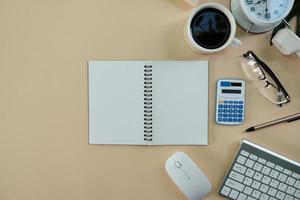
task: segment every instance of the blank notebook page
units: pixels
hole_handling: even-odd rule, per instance
[[[208,80],[209,74],[207,61],[151,61],[153,68],[153,140],[152,144],[190,144],[203,145],[208,144]]]
[[[89,61],[89,142],[91,144],[144,144],[143,129],[143,91],[144,83],[143,71],[144,61],[135,61],[131,62],[125,61]]]

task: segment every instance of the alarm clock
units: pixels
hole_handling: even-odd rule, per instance
[[[234,16],[237,23],[244,29],[250,32],[256,33],[260,33],[268,31],[274,28],[288,15],[291,10],[293,6],[294,0],[231,0],[231,10]]]

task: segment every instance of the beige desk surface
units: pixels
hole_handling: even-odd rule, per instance
[[[184,151],[198,164],[213,183],[213,191],[206,199],[216,200],[221,198],[216,192],[238,148],[240,139],[247,138],[300,162],[300,122],[279,125],[250,134],[243,132],[248,126],[300,111],[300,58],[282,56],[276,49],[268,45],[270,33],[244,37],[244,31],[238,28],[238,34],[244,45],[240,48],[230,48],[220,53],[206,56],[202,56],[189,49],[182,37],[183,25],[191,10],[180,0],[115,0],[76,0],[72,1],[62,0],[0,0],[0,7],[0,183],[0,200],[76,200],[87,199],[91,200],[108,199],[185,199],[164,171],[164,162],[175,151]],[[87,63],[89,59],[200,59],[209,60],[211,72],[210,79],[209,132],[210,144],[206,146],[171,146],[153,147],[88,145]],[[250,82],[247,87],[246,106],[246,123],[240,126],[230,127],[216,125],[214,121],[215,85],[217,79],[227,77],[244,78],[236,58],[244,51],[252,49],[266,61],[280,78],[292,97],[292,102],[281,108],[271,104],[258,93]],[[218,1],[229,7],[229,1]]]

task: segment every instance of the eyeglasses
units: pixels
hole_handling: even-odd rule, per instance
[[[256,81],[259,87],[259,90],[263,96],[273,103],[281,106],[283,104],[290,102],[290,97],[285,89],[271,69],[251,51],[247,51],[249,52],[244,53],[241,62],[241,66],[246,76],[251,80]]]

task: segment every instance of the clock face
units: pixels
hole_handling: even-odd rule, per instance
[[[242,6],[249,17],[250,17],[263,22],[270,22],[279,21],[283,19],[289,12],[291,9],[294,2],[294,0],[241,0]]]

